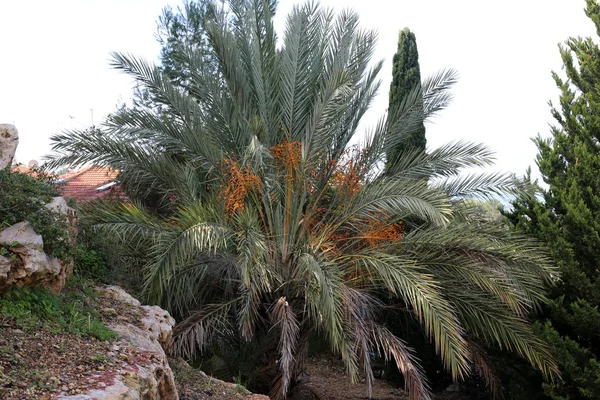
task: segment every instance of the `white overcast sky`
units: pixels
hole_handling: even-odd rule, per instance
[[[467,0],[321,0],[322,5],[339,9],[350,7],[359,12],[363,27],[375,29],[380,33],[375,59],[386,59],[380,78],[383,82],[379,98],[367,116],[367,124],[376,120],[387,108],[387,92],[391,78],[391,59],[396,49],[399,30],[407,26],[416,34],[422,75],[426,76],[444,68],[453,68],[459,71],[460,79],[454,90],[455,100],[449,109],[427,126],[428,145],[434,147],[445,142],[462,138],[488,144],[497,154],[497,168],[522,174],[529,165],[533,166],[536,149],[530,138],[538,134],[548,135],[551,119],[547,101],[557,99],[557,90],[551,78],[551,70],[560,71],[561,63],[557,45],[571,36],[595,36],[595,29],[583,11],[585,0],[507,0],[501,1]],[[160,47],[154,37],[158,16],[165,5],[180,6],[180,0],[0,0],[0,123],[11,123],[17,126],[21,138],[16,160],[26,163],[31,159],[40,159],[49,152],[49,136],[66,128],[85,128],[93,122],[98,125],[104,115],[114,110],[117,104],[131,98],[131,79],[109,68],[109,51],[129,52],[150,60],[157,60]],[[281,33],[284,17],[296,0],[280,0],[276,24]]]

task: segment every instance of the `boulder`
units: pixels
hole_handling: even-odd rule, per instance
[[[77,224],[78,223],[76,210],[69,206],[66,201],[63,197],[53,197],[51,201],[44,206],[51,211],[58,213],[66,217],[68,224],[69,235],[72,245],[75,246],[78,231]]]
[[[18,132],[15,126],[10,124],[0,124],[0,169],[6,169],[11,167],[12,163],[16,150],[19,141]]]
[[[106,297],[131,305],[135,307],[140,307],[141,303],[136,299],[120,287],[115,285],[108,285],[110,286],[101,287],[96,290],[101,293]]]
[[[157,306],[142,306],[145,312],[145,316],[141,320],[141,327],[146,330],[152,333],[153,336],[167,352],[169,351],[171,344],[173,326],[175,325],[175,320],[168,312]]]
[[[67,216],[75,214],[75,210],[69,206],[67,204],[66,200],[62,197],[53,197],[51,201],[44,206],[51,211],[54,211]]]
[[[167,311],[157,306],[150,306],[146,305],[142,306],[140,302],[118,286],[111,285],[101,288],[96,289],[106,297],[114,299],[130,305],[134,307],[138,307],[143,311],[143,315],[140,320],[139,327],[126,325],[120,325],[112,328],[124,337],[130,337],[131,340],[138,342],[136,346],[145,350],[156,350],[157,343],[161,349],[168,350],[171,344],[172,332],[173,327],[176,321]]]
[[[135,323],[119,321],[107,325],[118,334],[119,339],[113,347],[118,352],[135,353],[134,357],[128,357],[118,371],[106,371],[102,374],[94,377],[94,381],[107,383],[104,388],[91,388],[83,393],[76,395],[58,395],[57,400],[103,400],[126,399],[163,400],[179,400],[173,373],[168,363],[167,357],[161,343],[169,343],[171,339],[171,331],[176,321],[164,310],[158,307],[141,306],[139,302],[118,286],[109,286],[96,289],[105,296],[122,302],[133,308],[138,308],[142,313],[141,320]]]
[[[13,262],[11,258],[0,255],[0,281],[3,279],[7,279],[10,271],[12,267]]]
[[[41,236],[34,231],[30,223],[25,221],[8,227],[0,232],[0,246],[8,250],[8,254],[3,255],[0,259],[0,293],[5,291],[12,286],[18,287],[39,285],[47,287],[56,293],[60,292],[64,286],[65,281],[69,273],[69,266],[57,258],[46,255],[43,249],[44,244]]]

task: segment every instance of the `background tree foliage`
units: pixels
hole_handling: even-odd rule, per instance
[[[517,229],[536,236],[549,245],[562,277],[562,282],[551,290],[552,301],[535,327],[541,338],[550,343],[562,373],[563,380],[543,385],[546,396],[553,399],[600,399],[600,312],[598,308],[600,301],[600,190],[600,49],[592,38],[571,38],[559,47],[566,74],[566,81],[554,72],[553,76],[560,93],[560,105],[551,109],[557,123],[551,128],[551,138],[536,137],[535,142],[539,150],[537,162],[547,189],[539,189],[542,199],[520,198],[512,204],[515,209],[505,214]],[[600,7],[595,0],[587,0],[586,15],[592,20],[600,35]],[[524,381],[522,386],[516,388],[514,396],[526,389],[535,395],[536,390]]]
[[[206,20],[210,1],[203,0],[201,1],[185,1],[182,8],[175,10],[171,7],[166,7],[159,18],[157,39],[161,46],[160,58],[161,62],[161,68],[168,77],[177,85],[188,88],[191,83],[191,69],[182,53],[192,51],[202,59],[206,69],[205,73],[216,70],[216,59],[210,51],[207,34],[204,28],[204,21]]]
[[[373,353],[396,365],[404,377],[412,399],[431,398],[428,382],[410,345],[400,339],[387,327],[388,304],[410,318],[428,340],[453,379],[460,380],[474,373],[485,377],[495,395],[500,389],[485,347],[510,349],[549,377],[556,369],[545,344],[534,335],[525,316],[544,300],[544,282],[550,283],[553,270],[544,251],[530,238],[486,221],[467,198],[485,199],[519,193],[510,174],[462,172],[463,168],[491,166],[492,154],[485,146],[464,142],[450,143],[430,152],[410,151],[385,166],[387,154],[427,119],[447,106],[455,74],[446,70],[424,81],[388,116],[382,117],[359,146],[352,146],[362,119],[378,90],[381,61],[372,63],[376,34],[360,29],[357,14],[348,10],[337,14],[311,3],[295,7],[287,18],[283,35],[279,41],[273,29],[274,3],[269,1],[231,0],[225,4],[210,4],[202,21],[209,53],[216,61],[214,70],[207,71],[205,53],[186,45],[176,55],[188,68],[184,86],[151,63],[115,53],[114,66],[133,76],[151,95],[151,106],[118,110],[98,130],[66,132],[53,136],[54,166],[93,163],[116,168],[131,203],[97,204],[92,211],[99,230],[145,253],[144,294],[149,301],[163,305],[179,319],[173,349],[189,358],[205,354],[226,359],[224,348],[251,349],[253,356],[240,358],[261,372],[255,385],[277,399],[286,397],[300,371],[311,337],[317,336],[344,360],[351,380],[373,380],[371,365]]]
[[[403,102],[415,103],[416,108],[422,107],[421,103],[412,98],[418,93],[421,82],[419,59],[415,34],[406,28],[399,32],[398,46],[397,51],[393,57],[392,82],[390,86],[389,97],[389,113],[394,114],[398,109],[402,109]],[[413,150],[424,151],[426,146],[425,128],[423,122],[416,125],[411,133],[395,146],[389,154],[389,158],[393,159],[396,157],[401,156],[402,152]]]
[[[218,60],[210,50],[207,33],[205,29],[205,23],[209,15],[209,8],[212,3],[211,0],[185,0],[181,7],[174,8],[170,6],[165,7],[158,19],[156,38],[161,47],[159,69],[177,86],[181,87],[193,96],[195,92],[192,88],[192,82],[190,61],[184,55],[185,53],[194,52],[198,58],[196,68],[201,67],[204,74],[216,73]],[[152,92],[149,88],[137,83],[134,89],[133,103],[135,108],[149,108],[156,107],[155,112],[169,112],[163,108],[168,105],[161,103],[160,99],[156,99],[157,93]],[[215,7],[219,3],[221,9],[225,6],[225,2],[216,2]]]

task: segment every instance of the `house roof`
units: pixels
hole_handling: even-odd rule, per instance
[[[22,164],[16,164],[18,165],[14,165],[10,168],[12,173],[17,173],[26,174],[31,176],[35,178],[36,177],[38,176],[38,172],[34,169]]]
[[[67,173],[59,176],[56,182],[59,184],[57,188],[60,194],[66,198],[71,198],[83,202],[87,202],[96,199],[110,196],[120,198],[125,197],[116,179],[119,173],[119,171],[110,168],[98,166],[90,166],[77,171]]]

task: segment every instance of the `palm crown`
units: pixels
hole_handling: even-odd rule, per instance
[[[101,129],[84,132],[71,131],[53,136],[54,165],[94,163],[118,168],[131,202],[98,206],[94,210],[101,228],[130,244],[148,246],[145,289],[148,300],[163,305],[183,319],[175,330],[174,351],[190,356],[233,332],[250,341],[264,334],[274,339],[270,362],[278,367],[271,395],[284,398],[301,366],[310,335],[320,335],[341,355],[353,380],[364,374],[370,387],[373,377],[370,367],[372,352],[398,364],[413,399],[431,396],[416,354],[387,328],[381,313],[390,302],[400,303],[418,320],[452,376],[459,379],[471,372],[481,373],[496,392],[499,387],[483,346],[495,346],[516,351],[549,376],[556,369],[545,347],[530,331],[524,316],[543,299],[543,283],[550,280],[552,271],[545,256],[531,240],[477,218],[465,198],[501,195],[517,191],[510,176],[502,174],[463,174],[461,168],[489,166],[492,154],[485,146],[458,141],[427,152],[411,151],[386,164],[385,154],[425,120],[446,106],[455,74],[446,70],[425,81],[363,137],[363,143],[355,146],[359,124],[379,88],[377,75],[383,63],[371,63],[376,34],[359,29],[357,15],[349,10],[336,15],[311,3],[296,7],[288,17],[282,41],[278,43],[273,27],[274,5],[264,0],[230,0],[225,10],[213,7],[205,28],[217,71],[207,69],[202,57],[189,50],[179,55],[189,67],[190,83],[185,91],[172,84],[158,68],[128,55],[114,54],[114,64],[148,88],[158,108],[121,110],[110,117]]]

